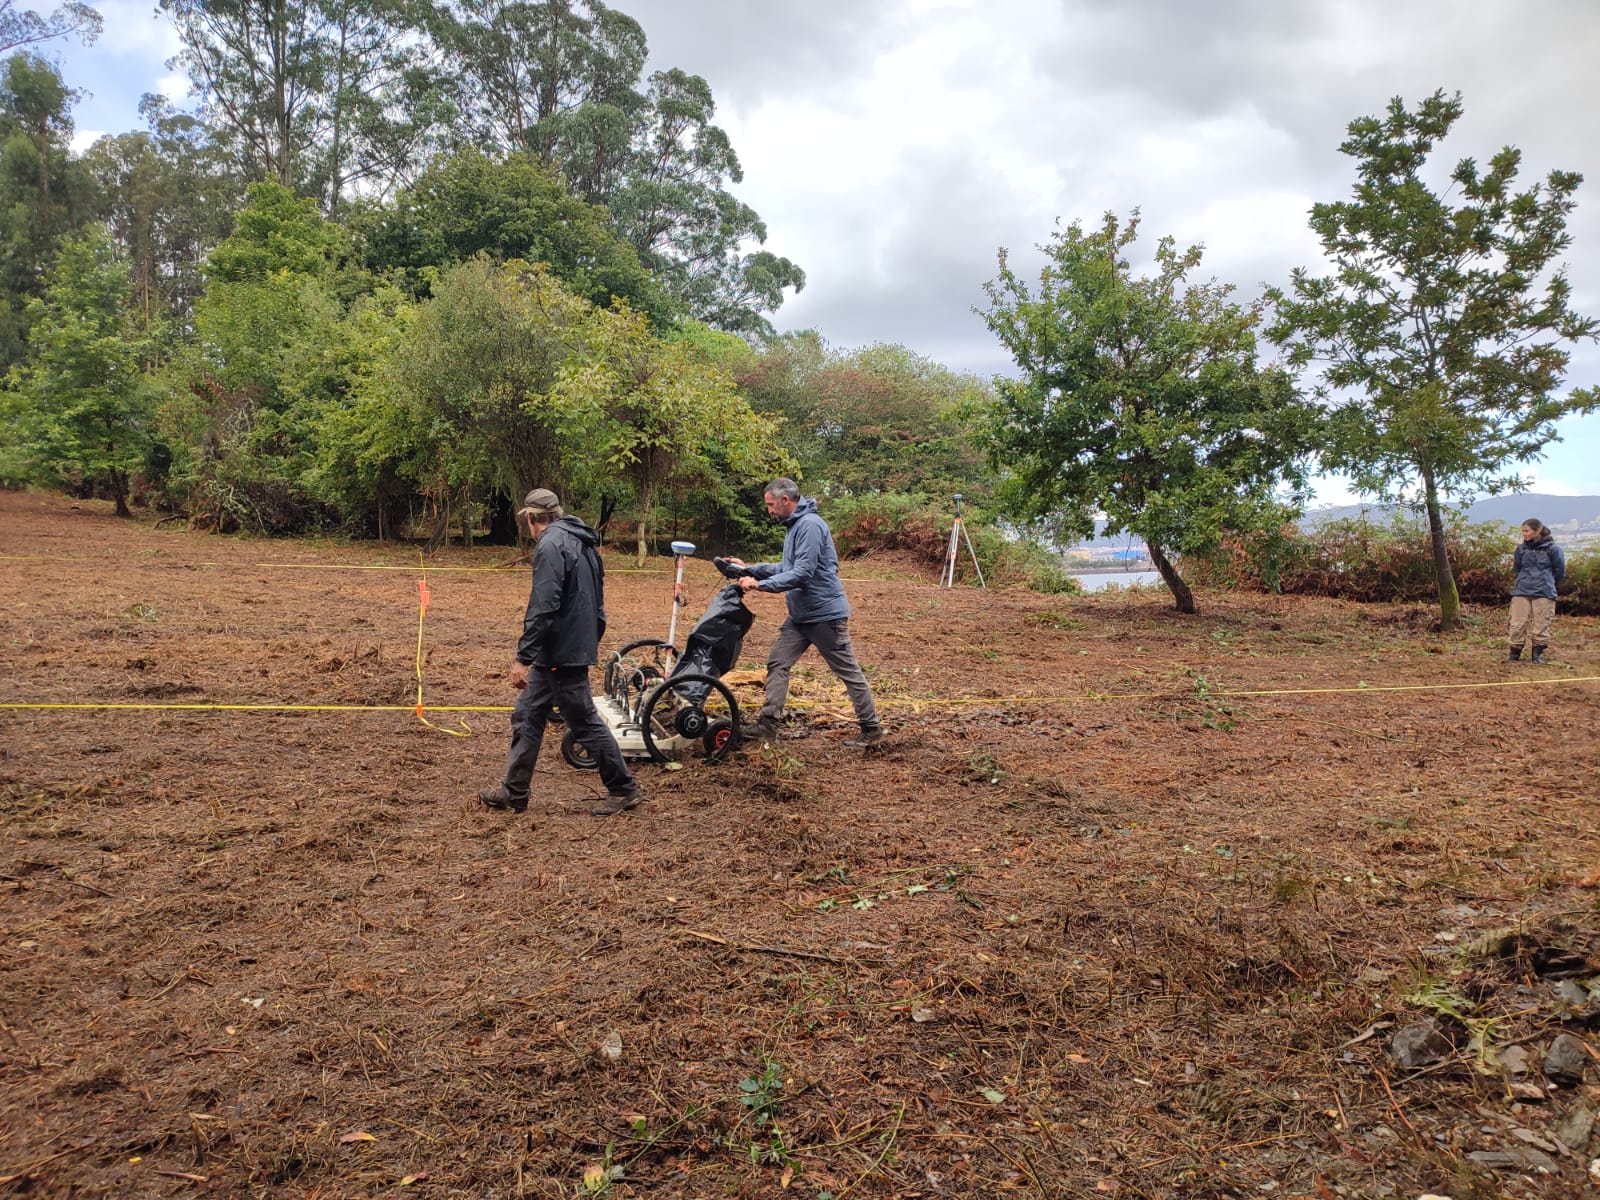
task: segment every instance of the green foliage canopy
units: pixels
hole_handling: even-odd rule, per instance
[[[1594,389],[1557,395],[1574,341],[1595,340],[1600,324],[1571,310],[1569,283],[1557,260],[1571,241],[1566,226],[1582,176],[1557,170],[1523,192],[1514,190],[1522,156],[1511,146],[1496,153],[1483,171],[1472,158],[1456,163],[1443,196],[1425,178],[1431,154],[1463,113],[1462,99],[1439,91],[1410,110],[1396,97],[1382,116],[1357,118],[1340,150],[1357,162],[1351,199],[1314,205],[1310,220],[1332,269],[1323,275],[1297,268],[1288,290],[1268,290],[1277,311],[1269,336],[1288,347],[1291,364],[1323,366],[1322,395],[1332,408],[1325,468],[1349,472],[1359,487],[1393,499],[1418,482],[1433,544],[1443,626],[1459,622],[1459,600],[1446,547],[1441,498],[1518,487],[1514,464],[1533,458],[1555,437],[1555,422],[1564,415],[1593,410],[1600,401]]]
[[[1231,286],[1188,281],[1202,259],[1199,246],[1180,251],[1169,236],[1157,243],[1153,276],[1135,276],[1125,253],[1138,235],[1137,213],[1125,224],[1109,212],[1098,229],[1087,231],[1074,222],[1041,248],[1047,256],[1036,291],[1012,271],[1002,250],[998,278],[985,286],[991,303],[983,318],[1015,360],[1021,375],[996,380],[998,399],[988,412],[984,437],[994,463],[1009,470],[1000,498],[1015,516],[1045,522],[1056,534],[1089,535],[1102,511],[1110,534],[1129,529],[1143,538],[1180,611],[1195,612],[1193,597],[1171,558],[1212,548],[1225,528],[1248,528],[1279,515],[1278,489],[1304,487],[1303,461],[1314,436],[1315,419],[1285,370],[1255,361],[1260,308],[1230,302]]]
[[[8,432],[43,477],[67,484],[103,482],[110,486],[118,516],[128,516],[128,478],[144,465],[150,437],[151,394],[140,368],[138,345],[131,334],[126,308],[129,285],[127,267],[118,261],[105,229],[93,226],[64,242],[46,284],[44,296],[30,302],[33,355],[27,367],[13,372],[17,395]]]

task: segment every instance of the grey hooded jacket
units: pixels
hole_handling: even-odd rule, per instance
[[[804,624],[845,619],[850,616],[850,608],[839,579],[837,554],[828,525],[818,512],[814,498],[802,498],[785,524],[787,529],[781,563],[752,564],[748,572],[760,581],[759,590],[766,592],[784,592],[790,620],[797,624]]]

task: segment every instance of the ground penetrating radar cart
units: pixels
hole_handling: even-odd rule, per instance
[[[671,545],[676,561],[672,614],[667,639],[646,638],[628,642],[608,657],[603,672],[603,692],[594,698],[624,757],[666,763],[698,752],[708,762],[718,762],[739,745],[742,728],[737,700],[721,678],[738,660],[745,635],[756,619],[732,581],[719,589],[688,636],[681,656],[674,643],[678,609],[683,603],[684,562],[697,549],[693,543],[675,540]],[[594,769],[599,764],[569,729],[560,746],[566,762],[579,769]],[[730,582],[747,572],[719,558],[712,561]]]

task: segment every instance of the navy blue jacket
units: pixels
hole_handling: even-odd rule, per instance
[[[758,590],[766,592],[785,592],[789,619],[798,625],[849,618],[850,610],[838,573],[838,558],[829,527],[817,511],[816,500],[803,497],[785,524],[787,529],[781,563],[752,564],[747,570],[761,582]]]
[[[1511,594],[1515,596],[1556,599],[1557,587],[1564,577],[1564,554],[1549,536],[1545,536],[1535,541],[1518,543],[1514,553],[1515,580]]]
[[[532,585],[516,656],[518,663],[548,668],[595,665],[598,659],[598,643],[605,629],[603,566],[598,553],[599,535],[576,516],[566,516],[554,522],[537,540],[532,561]]]

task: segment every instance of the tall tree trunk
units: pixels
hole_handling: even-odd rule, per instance
[[[637,552],[637,566],[644,567],[648,556],[648,523],[653,507],[655,487],[651,484],[647,483],[641,486],[640,502],[641,508],[638,529]]]
[[[293,188],[292,141],[292,117],[289,111],[288,88],[288,74],[290,70],[288,44],[288,6],[281,0],[275,0],[272,6],[273,17],[272,28],[275,105],[274,121],[277,144],[277,167],[278,183],[287,188]]]
[[[1192,591],[1157,544],[1146,539],[1146,543],[1150,551],[1153,562],[1162,578],[1174,596],[1176,608],[1182,613],[1193,615],[1198,612]]]
[[[1453,576],[1453,572],[1449,559],[1445,531],[1435,477],[1431,468],[1425,465],[1421,471],[1425,489],[1425,500],[1431,545],[1435,567],[1440,608],[1440,629],[1447,632],[1458,629],[1461,623],[1459,591]]]
[[[329,191],[325,212],[330,219],[336,216],[341,193],[345,86],[345,75],[347,64],[347,52],[349,7],[347,3],[341,8],[339,22],[339,40],[332,117],[330,160],[328,187]]]
[[[123,472],[113,468],[110,472],[110,478],[114,495],[116,517],[128,518],[132,515],[127,502],[127,481]]]
[[[433,532],[424,546],[424,554],[430,556],[434,554],[443,546],[447,544],[451,514],[448,492],[445,499],[437,508],[437,521]]]

